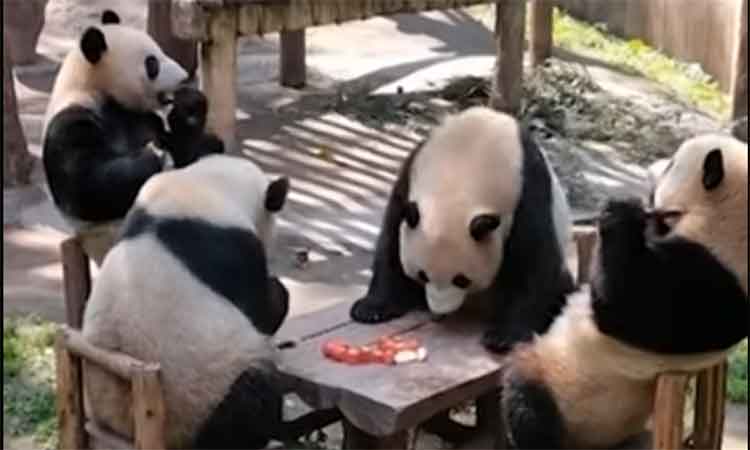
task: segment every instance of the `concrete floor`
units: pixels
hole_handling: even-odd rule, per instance
[[[238,116],[241,151],[271,173],[283,173],[292,177],[292,192],[281,218],[270,264],[291,291],[291,315],[313,311],[340,301],[352,301],[366,289],[372,252],[386,197],[402,159],[418,140],[418,136],[407,130],[378,131],[325,109],[342,89],[364,89],[381,92],[394,92],[399,85],[408,91],[446,82],[449,77],[488,74],[494,63],[492,36],[484,24],[462,11],[374,19],[337,26],[320,27],[307,31],[309,88],[299,91],[278,87],[278,36],[244,39],[240,48]],[[32,187],[4,191],[3,282],[3,310],[5,314],[37,314],[51,320],[64,321],[58,246],[68,231],[44,191],[44,178],[37,164]],[[22,120],[32,152],[39,156],[42,117],[58,62],[85,25],[96,21],[99,13],[96,5],[72,0],[51,0],[47,10],[47,20],[38,49],[41,55],[37,64],[17,68],[17,89]],[[747,409],[730,407],[725,448],[747,448]],[[659,88],[639,78],[623,84],[622,75],[593,65],[591,71],[612,88],[631,89],[633,95],[647,95]],[[119,0],[110,2],[126,23],[145,28],[145,0]],[[644,169],[627,166],[611,176],[629,180],[619,185],[619,189],[633,188]],[[309,263],[304,267],[297,266],[297,252],[309,251]],[[481,17],[485,23],[492,21],[491,10]],[[599,189],[612,185],[603,182]]]

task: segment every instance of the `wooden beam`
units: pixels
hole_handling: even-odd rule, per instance
[[[735,47],[732,64],[733,66],[731,94],[732,100],[732,118],[735,119],[748,115],[748,49],[747,45],[748,39],[748,0],[741,0],[741,6],[739,10],[738,17],[737,31],[735,34]]]
[[[63,326],[60,332],[60,336],[64,343],[66,350],[84,359],[88,362],[94,363],[112,374],[117,376],[125,380],[131,380],[139,373],[143,371],[152,371],[158,369],[158,364],[148,363],[143,362],[123,353],[111,351],[95,346],[85,339],[81,333],[66,326]]]
[[[209,105],[207,123],[208,130],[214,133],[222,139],[228,152],[236,151],[236,115],[237,45],[238,29],[237,8],[227,7],[215,10],[211,10],[208,20],[208,40],[201,43],[201,86],[208,100]]]
[[[505,0],[496,3],[496,20],[495,33],[497,57],[492,86],[492,94],[490,100],[490,107],[514,115],[520,111],[522,95],[523,65],[526,6],[526,0]]]
[[[66,316],[66,321],[69,326],[76,329],[80,329],[82,325],[85,308],[91,289],[91,280],[89,259],[85,253],[78,237],[73,237],[67,239],[61,243],[61,256],[63,271],[63,276]]]
[[[654,408],[653,429],[653,448],[661,450],[676,450],[684,448],[683,441],[684,425],[683,421],[686,391],[689,375],[682,373],[664,373],[658,377]]]
[[[158,450],[166,448],[165,432],[166,418],[166,409],[159,375],[161,371],[157,365],[151,365],[136,372],[132,381],[132,388],[135,434],[135,448],[140,449]]]
[[[695,411],[693,433],[691,440],[693,449],[711,449],[720,450],[722,442],[725,414],[727,363],[725,362],[703,371],[698,374],[696,386]]]
[[[306,33],[304,28],[299,30],[285,31],[280,32],[280,77],[282,86],[294,88],[303,88],[306,84],[306,48],[305,39]]]
[[[87,438],[84,428],[85,417],[82,390],[82,371],[80,359],[69,352],[62,332],[58,332],[55,340],[56,376],[57,412],[60,450],[76,450],[88,448]]]
[[[553,13],[554,3],[550,0],[531,0],[530,6],[531,26],[530,46],[531,54],[531,63],[533,67],[542,64],[550,56],[553,43]]]

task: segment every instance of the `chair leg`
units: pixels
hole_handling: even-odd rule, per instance
[[[684,410],[687,384],[690,375],[681,373],[665,373],[658,377],[654,408],[653,447],[659,450],[677,450],[683,448],[684,418]]]
[[[85,416],[83,401],[82,378],[82,367],[81,360],[68,351],[62,331],[56,337],[55,343],[56,371],[57,412],[59,431],[59,450],[76,450],[88,448],[87,435],[84,428]]]
[[[694,430],[688,443],[691,448],[698,449],[720,449],[722,444],[725,414],[726,380],[728,367],[726,362],[700,372],[697,377],[695,405]]]

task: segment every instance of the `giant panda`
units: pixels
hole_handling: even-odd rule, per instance
[[[748,147],[732,137],[708,134],[686,140],[666,164],[655,168],[655,179],[646,208],[640,199],[611,199],[605,206],[598,223],[599,242],[594,261],[590,293],[576,292],[546,333],[514,348],[507,359],[502,378],[501,403],[508,443],[515,448],[612,448],[642,434],[653,409],[657,374],[668,371],[696,371],[722,361],[735,344],[748,336],[748,174]]]
[[[282,400],[274,375],[274,352],[270,340],[285,319],[288,308],[288,292],[269,272],[266,254],[275,214],[283,208],[289,185],[286,177],[271,181],[255,164],[243,158],[224,155],[209,155],[186,167],[154,175],[144,184],[122,226],[120,238],[104,260],[85,310],[82,332],[86,340],[100,348],[121,352],[143,361],[159,363],[166,408],[166,441],[168,448],[257,448],[266,445],[269,438],[280,439],[296,431],[297,422],[281,422]],[[132,405],[127,384],[87,364],[85,397],[88,416],[121,436],[133,436]]]
[[[148,178],[163,169],[164,159],[145,145],[154,140],[165,130],[163,120],[155,112],[168,103],[172,92],[189,77],[181,66],[166,55],[147,33],[121,24],[119,15],[107,9],[101,16],[101,23],[87,28],[79,39],[78,45],[68,53],[57,74],[45,116],[43,135],[43,165],[50,193],[55,206],[78,233],[92,231],[89,235],[97,238],[86,240],[91,256],[100,263],[113,238],[117,223],[123,218],[133,202],[139,189]]]
[[[381,322],[398,317],[410,310],[427,306],[437,316],[457,311],[466,302],[490,306],[491,325],[482,338],[484,347],[496,352],[506,352],[514,342],[530,339],[533,332],[542,332],[564,303],[564,296],[575,287],[563,254],[571,237],[571,220],[564,192],[550,165],[526,129],[512,117],[479,105],[447,117],[405,161],[390,196],[374,256],[372,280],[364,297],[353,304],[349,313],[355,321],[367,323]]]

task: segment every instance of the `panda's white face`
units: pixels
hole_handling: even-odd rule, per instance
[[[93,67],[93,75],[92,82],[98,90],[112,97],[126,107],[138,110],[149,111],[160,108],[168,102],[172,94],[188,77],[187,72],[177,63],[166,55],[151,37],[146,33],[137,29],[118,24],[111,23],[89,28],[83,35],[81,41],[81,51],[86,59]]]
[[[470,294],[486,290],[492,284],[503,262],[505,241],[510,234],[515,210],[521,196],[523,158],[518,125],[513,118],[486,108],[470,108],[457,115],[447,118],[443,124],[432,131],[431,136],[415,157],[411,168],[409,200],[400,230],[400,259],[406,275],[424,284],[429,308],[435,313],[448,314],[460,308]]]
[[[411,203],[407,208],[408,212],[400,231],[400,255],[405,274],[424,285],[428,306],[434,314],[449,314],[459,309],[471,294],[482,291],[490,287],[502,263],[504,242],[510,232],[513,214],[500,214],[489,211],[472,211],[447,217],[427,201]]]

